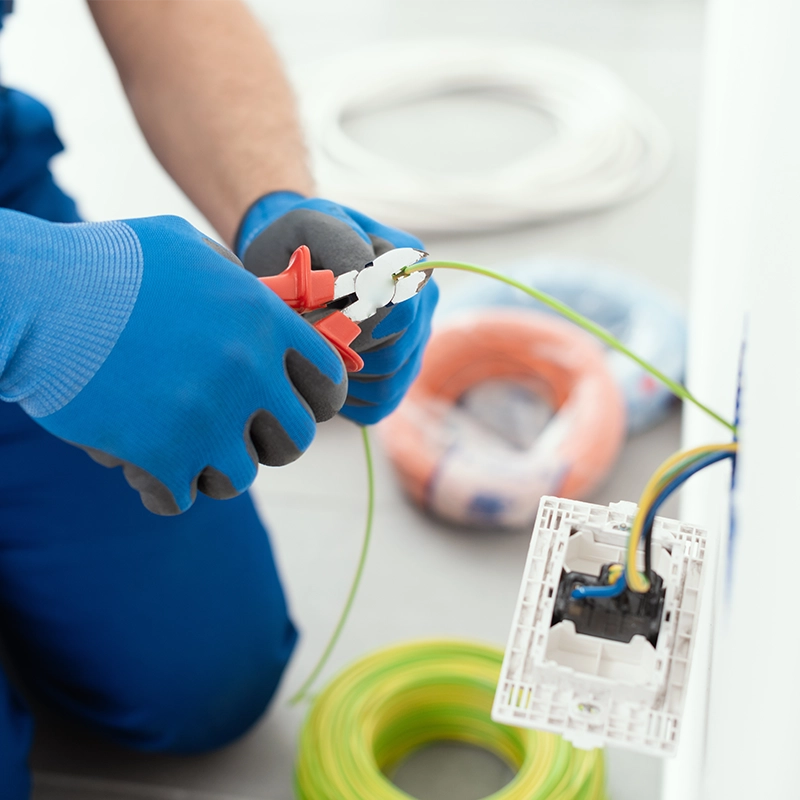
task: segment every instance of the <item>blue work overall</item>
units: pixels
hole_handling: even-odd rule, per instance
[[[245,731],[263,712],[273,694],[296,641],[267,536],[248,494],[229,501],[214,501],[200,494],[191,510],[177,517],[159,517],[147,512],[119,470],[100,467],[82,451],[53,437],[29,418],[17,405],[0,402],[0,633],[6,664],[18,679],[15,686],[0,665],[0,796],[5,800],[28,800],[30,789],[27,760],[34,725],[22,696],[35,695],[114,740],[144,751],[196,752],[223,745]],[[55,183],[47,164],[62,147],[46,107],[22,93],[0,89],[0,206],[58,222],[80,222],[76,204]]]

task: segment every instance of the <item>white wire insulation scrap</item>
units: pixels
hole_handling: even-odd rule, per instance
[[[350,52],[316,65],[300,87],[317,179],[323,195],[355,207],[386,222],[415,231],[459,231],[494,228],[544,220],[610,206],[633,197],[651,186],[662,175],[670,154],[669,138],[662,124],[609,69],[589,59],[548,46],[430,41],[382,44]],[[523,157],[497,169],[479,172],[445,173],[402,165],[366,148],[347,135],[341,123],[349,117],[407,103],[468,91],[492,92],[504,100],[513,99],[552,118],[556,134]]]

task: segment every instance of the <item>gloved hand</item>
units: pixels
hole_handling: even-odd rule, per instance
[[[340,357],[308,323],[243,269],[234,255],[176,216],[112,222],[60,225],[11,211],[0,211],[0,399],[16,402],[48,432],[84,448],[105,466],[123,465],[125,476],[151,511],[163,514],[180,513],[191,506],[197,490],[220,499],[242,493],[255,479],[258,462],[280,466],[296,459],[312,440],[317,422],[330,418],[340,409],[346,395],[346,375]]]
[[[259,277],[278,274],[285,269],[294,250],[303,243],[310,248],[313,268],[330,270],[337,275],[360,268],[388,250],[399,247],[423,248],[421,242],[410,234],[383,225],[360,213],[323,199],[307,199],[293,192],[277,192],[259,199],[245,215],[236,238],[237,250],[246,268]],[[349,391],[341,414],[361,424],[374,424],[395,409],[419,371],[424,348],[430,334],[431,320],[438,298],[438,289],[431,279],[416,297],[382,311],[361,324],[362,332],[350,346],[364,358],[364,369],[349,376]]]

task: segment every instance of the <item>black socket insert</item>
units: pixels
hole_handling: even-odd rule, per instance
[[[563,571],[557,593],[551,626],[565,620],[572,620],[578,633],[626,643],[630,642],[634,635],[642,635],[655,647],[658,638],[665,596],[662,578],[655,571],[651,575],[651,584],[647,593],[635,593],[628,586],[618,597],[572,599],[572,591],[581,586],[608,586],[608,574],[611,564],[605,564],[599,576]]]

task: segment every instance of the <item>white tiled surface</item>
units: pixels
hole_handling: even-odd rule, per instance
[[[623,208],[550,226],[470,237],[427,239],[433,255],[497,265],[542,253],[598,258],[646,276],[665,289],[685,298],[688,279],[695,129],[701,56],[702,6],[694,2],[601,0],[554,3],[543,0],[346,0],[342,2],[252,0],[294,70],[308,60],[378,38],[447,34],[520,37],[572,47],[613,67],[659,114],[674,137],[675,155],[668,176],[653,192]],[[304,636],[272,712],[241,742],[217,754],[187,759],[127,754],[53,719],[40,726],[33,761],[37,769],[253,798],[290,798],[295,741],[302,714],[284,702],[314,663],[339,613],[356,561],[362,530],[365,494],[363,462],[357,430],[341,420],[324,425],[312,449],[299,463],[280,470],[262,470],[254,491],[271,529],[295,617]],[[377,455],[378,497],[374,544],[357,604],[327,673],[380,644],[421,636],[466,636],[504,644],[528,542],[528,534],[473,533],[436,524],[406,505],[379,451]],[[95,218],[178,212],[200,226],[204,223],[152,160],[126,109],[111,69],[80,0],[18,0],[18,14],[0,40],[4,80],[50,101],[71,151],[58,166],[64,182],[80,197],[85,214]],[[678,418],[675,414],[666,424],[630,442],[611,480],[589,500],[597,502],[636,498],[648,473],[678,445]],[[611,788],[615,800],[657,796],[658,765],[645,758],[611,752]],[[358,134],[387,150],[402,151],[404,121],[396,116],[359,125]],[[72,796],[41,788],[41,800],[72,800]],[[463,277],[447,274],[440,280],[446,292]],[[447,139],[432,139],[431,147],[447,147]],[[487,137],[498,119],[485,119]],[[465,120],[470,108],[453,111]],[[461,797],[455,784],[446,796]]]

